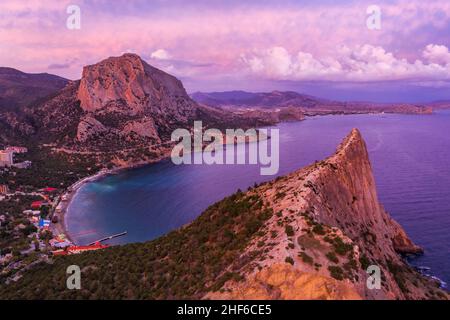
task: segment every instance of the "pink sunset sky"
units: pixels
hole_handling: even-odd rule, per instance
[[[179,77],[184,83],[188,91],[218,91],[239,89],[257,91],[278,89],[301,91],[332,98],[360,99],[376,97],[382,89],[386,94],[397,93],[387,100],[436,100],[446,98],[450,83],[450,0],[422,1],[417,0],[363,1],[333,1],[327,0],[297,1],[235,1],[195,0],[187,1],[99,0],[45,1],[1,0],[0,5],[0,65],[11,67],[27,72],[48,72],[72,79],[80,78],[83,66],[97,62],[109,56],[117,56],[127,52],[137,53],[151,64]],[[81,10],[81,29],[72,31],[66,27],[68,5],[77,5]],[[381,10],[381,30],[371,30],[365,25],[368,15],[366,11],[369,5],[377,5]]]

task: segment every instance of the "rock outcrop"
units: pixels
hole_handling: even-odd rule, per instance
[[[118,134],[129,140],[131,133],[144,140],[150,139],[154,142],[160,142],[161,137],[167,138],[171,131],[178,126],[186,126],[196,113],[197,106],[188,96],[181,82],[174,77],[149,65],[138,56],[134,54],[125,54],[122,56],[109,58],[98,63],[84,68],[77,95],[81,108],[93,118],[107,126],[119,130]],[[91,133],[87,132],[88,137],[96,134]],[[82,130],[86,129],[83,125]]]
[[[254,252],[260,252],[257,258],[240,271],[246,280],[239,282],[229,281],[220,292],[206,294],[207,299],[223,298],[228,299],[308,299],[312,298],[329,299],[419,299],[446,295],[429,279],[424,278],[406,263],[399,253],[418,253],[422,250],[412,242],[401,227],[385,211],[378,200],[375,183],[365,143],[359,131],[354,129],[338,148],[335,154],[327,159],[272,182],[266,183],[249,191],[249,195],[258,196],[274,210],[274,216],[266,222],[262,230],[240,256],[243,260]],[[381,288],[371,290],[366,284],[368,276],[366,270],[371,265],[381,270]],[[281,268],[282,263],[288,266]]]

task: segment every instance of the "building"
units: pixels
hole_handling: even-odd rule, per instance
[[[9,187],[7,185],[3,184],[1,185],[0,186],[0,194],[5,194],[9,193]]]
[[[107,245],[103,245],[97,242],[93,245],[85,246],[70,246],[65,248],[65,249],[53,251],[53,255],[69,255],[83,253],[81,252],[93,251],[106,248],[110,247]]]
[[[34,201],[33,203],[32,201],[31,208],[34,209],[39,209],[43,206],[45,206],[49,205],[49,203],[45,201]]]
[[[13,166],[20,169],[25,169],[29,168],[32,164],[32,162],[27,160],[19,163],[16,163],[11,166]]]
[[[4,150],[1,150],[0,153],[0,167],[9,167],[13,165],[14,164],[13,159],[13,152]]]
[[[10,146],[6,148],[5,151],[7,151],[15,153],[27,153],[28,151],[29,150],[25,147],[15,146]]]

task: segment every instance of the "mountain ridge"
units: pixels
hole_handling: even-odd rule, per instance
[[[195,92],[191,94],[191,97],[198,102],[204,104],[231,110],[238,108],[254,108],[267,109],[293,107],[300,109],[308,115],[317,115],[329,113],[369,113],[373,112],[424,114],[428,114],[432,113],[432,108],[431,104],[386,103],[378,103],[358,101],[334,101],[292,91],[280,91],[277,90],[269,92],[257,92],[255,93],[243,91],[207,92]]]

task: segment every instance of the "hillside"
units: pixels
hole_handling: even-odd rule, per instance
[[[448,297],[435,282],[423,277],[403,261],[399,254],[420,252],[397,223],[386,213],[378,201],[374,180],[365,144],[358,130],[353,130],[331,157],[288,175],[235,194],[211,206],[190,224],[153,241],[108,248],[102,251],[54,258],[50,264],[42,263],[13,284],[0,288],[0,298],[49,299],[87,298],[114,299],[128,298],[135,299],[218,298],[237,299],[444,299]],[[66,267],[74,263],[82,268],[82,290],[72,291],[65,289]],[[367,265],[378,265],[382,271],[381,290],[366,289]]]
[[[57,76],[45,73],[33,74],[25,73],[12,68],[0,67],[0,110],[17,110],[33,103],[42,98],[44,98],[55,93],[63,88],[68,82],[68,80]]]

